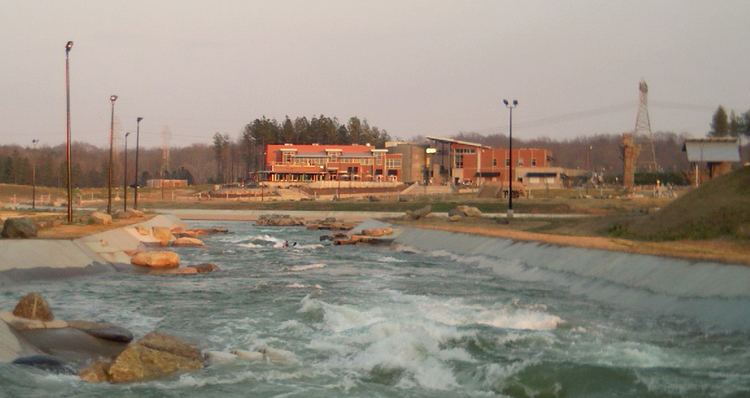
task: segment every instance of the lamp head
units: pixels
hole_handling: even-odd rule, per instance
[[[131,133],[130,132],[126,132],[125,135],[125,137],[128,137]]]
[[[137,121],[138,123],[142,121],[143,119],[143,117],[137,117]]]
[[[513,100],[513,105],[516,106],[518,105],[518,101],[517,100]]]
[[[110,97],[110,101],[114,103],[118,98],[118,96],[116,95],[111,95]]]
[[[503,99],[503,102],[506,106],[510,104],[509,103],[507,99]]]
[[[66,49],[66,53],[70,51],[72,49],[73,45],[73,41],[68,41],[65,48]]]
[[[33,139],[32,142],[34,144],[38,143],[40,141],[37,139]]]

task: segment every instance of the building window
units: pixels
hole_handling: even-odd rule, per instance
[[[463,154],[456,154],[454,159],[454,168],[462,168],[464,167],[464,163]]]
[[[497,160],[498,159],[494,158],[492,160],[492,166],[495,167],[497,166]]]
[[[510,165],[510,160],[511,159],[507,158],[505,160],[505,167],[509,167]]]
[[[535,158],[532,158],[531,161],[531,165],[532,167],[536,167],[537,166],[537,162]]]
[[[471,148],[457,148],[455,151],[456,154],[475,154],[476,152],[476,150]]]
[[[401,159],[395,158],[387,158],[386,161],[386,167],[390,169],[393,168],[400,168],[401,166]]]
[[[517,166],[523,166],[524,164],[524,162],[522,158],[519,158],[517,161]]]
[[[292,153],[287,152],[283,152],[282,155],[282,162],[285,163],[292,163],[293,155]]]

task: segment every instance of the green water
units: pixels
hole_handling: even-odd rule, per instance
[[[551,277],[515,279],[510,272],[500,273],[443,252],[426,253],[406,248],[321,246],[320,232],[295,229],[258,228],[247,223],[194,223],[195,226],[227,226],[233,233],[206,237],[207,249],[179,248],[183,263],[216,262],[223,270],[218,273],[188,277],[156,277],[123,272],[51,282],[37,282],[6,288],[0,293],[0,308],[9,309],[25,291],[39,291],[48,299],[59,319],[93,319],[125,326],[139,336],[156,329],[196,341],[203,349],[217,351],[268,347],[287,351],[292,363],[278,364],[238,361],[158,381],[126,385],[86,384],[71,376],[56,375],[0,363],[0,396],[17,397],[73,396],[80,397],[330,397],[334,396],[403,397],[511,396],[516,397],[591,397],[750,396],[750,332],[710,326],[688,317],[643,311],[587,298],[549,282]],[[284,239],[299,243],[295,248],[280,248]]]

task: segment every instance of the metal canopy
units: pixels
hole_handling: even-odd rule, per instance
[[[687,153],[688,161],[691,162],[738,162],[740,161],[738,140],[735,138],[713,138],[709,139],[696,139],[686,140],[682,150]]]

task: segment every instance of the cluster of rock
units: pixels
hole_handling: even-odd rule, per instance
[[[62,374],[76,374],[84,381],[95,383],[103,382],[116,383],[142,382],[199,370],[206,366],[240,360],[259,361],[276,364],[291,364],[299,362],[292,352],[263,346],[252,351],[235,349],[230,352],[208,351],[203,352],[196,346],[179,338],[158,332],[150,332],[135,342],[132,333],[124,328],[107,323],[72,320],[68,321],[56,320],[46,300],[39,293],[31,293],[21,298],[12,313],[0,313],[0,361]]]
[[[389,227],[384,227],[380,228],[375,228],[363,229],[357,233],[334,240],[334,245],[349,245],[363,243],[376,243],[382,241],[382,238],[393,234],[393,229]]]
[[[305,225],[304,219],[300,217],[293,217],[287,214],[265,214],[258,217],[256,221],[256,225],[261,226],[301,226]]]
[[[164,250],[138,250],[126,253],[131,256],[130,263],[135,266],[148,268],[149,273],[163,275],[189,275],[213,272],[220,268],[214,264],[207,263],[180,267],[180,258],[178,254],[172,251]],[[151,236],[162,246],[185,247],[203,247],[206,243],[194,237],[220,233],[228,233],[227,229],[221,228],[184,229],[180,227],[172,228],[154,226],[150,230],[141,226],[136,226],[135,229],[140,235]]]
[[[422,218],[427,217],[432,211],[431,205],[427,205],[423,207],[413,210],[407,210],[405,213],[405,218],[408,220],[418,220]]]
[[[350,230],[354,228],[355,224],[342,221],[338,220],[334,217],[327,217],[327,218],[310,222],[306,224],[306,228],[310,230],[332,230],[337,231]]]
[[[201,369],[204,365],[203,356],[196,347],[178,338],[160,333],[151,332],[133,344],[133,334],[124,328],[107,323],[74,320],[68,321],[56,320],[46,300],[39,293],[31,293],[21,298],[12,313],[0,313],[0,336],[5,344],[15,339],[18,354],[31,354],[10,358],[0,358],[17,365],[30,366],[57,373],[78,374],[84,381],[121,383],[150,380],[179,373]]]
[[[465,205],[460,205],[448,211],[448,217],[449,221],[459,221],[465,218],[477,218],[482,216],[482,212],[476,207],[469,206]]]

